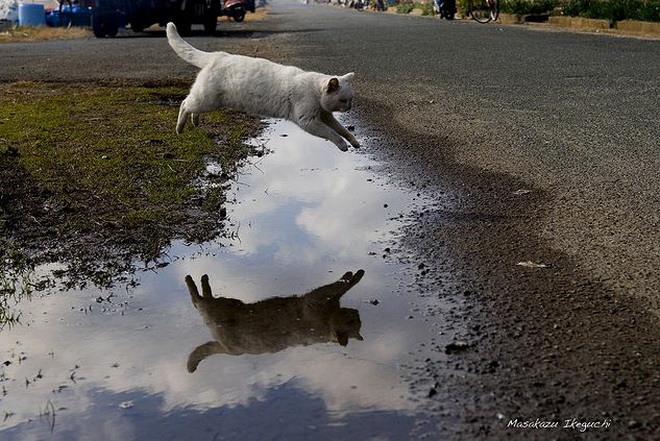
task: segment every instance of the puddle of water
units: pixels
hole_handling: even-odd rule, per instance
[[[424,431],[433,430],[423,412],[419,394],[413,393],[403,376],[420,344],[436,337],[437,331],[415,311],[412,298],[404,292],[411,282],[402,266],[382,257],[401,216],[413,208],[415,196],[391,185],[372,171],[378,165],[361,154],[340,152],[329,143],[312,137],[288,122],[274,121],[260,141],[272,152],[244,168],[233,187],[235,203],[227,207],[233,238],[194,247],[176,243],[169,249],[170,265],[144,274],[138,287],[100,291],[95,289],[43,295],[19,305],[22,324],[0,332],[0,434],[3,440],[26,439],[288,439],[383,439],[405,439],[425,423]],[[207,274],[213,295],[242,301],[211,300],[202,290],[201,275]],[[361,270],[365,272],[361,280],[337,282],[345,272]],[[189,274],[199,290],[195,307],[184,278]]]

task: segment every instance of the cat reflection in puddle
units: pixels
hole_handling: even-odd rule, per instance
[[[291,346],[333,342],[346,346],[351,338],[360,341],[364,340],[360,334],[361,323],[358,310],[339,306],[341,297],[361,280],[364,274],[364,270],[358,270],[355,274],[348,272],[335,282],[315,289],[301,296],[275,297],[252,303],[245,303],[237,299],[213,296],[207,274],[201,277],[201,296],[192,277],[188,275],[185,279],[193,304],[202,316],[205,323],[210,329],[215,340],[206,343],[193,350],[189,356],[187,366],[189,372],[195,372],[200,362],[209,356],[215,354],[228,354],[233,355],[274,353]]]

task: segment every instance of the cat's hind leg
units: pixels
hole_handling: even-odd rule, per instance
[[[180,107],[177,121],[176,130],[177,135],[182,133],[188,118],[193,113],[188,110],[187,99],[185,99],[182,103]]]
[[[178,134],[182,133],[188,118],[190,118],[192,125],[196,127],[200,125],[200,116],[202,112],[202,108],[198,105],[196,101],[189,96],[188,98],[184,99],[180,107],[179,112],[177,123],[176,132]]]

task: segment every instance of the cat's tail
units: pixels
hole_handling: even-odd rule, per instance
[[[197,67],[202,68],[210,61],[211,53],[202,51],[195,48],[181,38],[177,31],[175,24],[169,21],[166,28],[166,31],[169,44],[179,57],[185,61]]]

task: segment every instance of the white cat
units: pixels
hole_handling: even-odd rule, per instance
[[[194,125],[199,125],[199,114],[223,107],[267,117],[283,118],[292,121],[310,134],[332,141],[342,152],[348,149],[343,137],[354,147],[358,148],[359,144],[355,137],[334,118],[331,112],[345,112],[351,108],[354,93],[348,82],[355,75],[351,73],[341,76],[331,76],[313,72],[306,72],[296,67],[277,64],[268,60],[220,52],[204,52],[193,47],[180,37],[173,23],[167,23],[167,35],[169,44],[182,59],[201,69],[187,97],[181,104],[176,129],[177,133],[181,133],[189,116]]]

